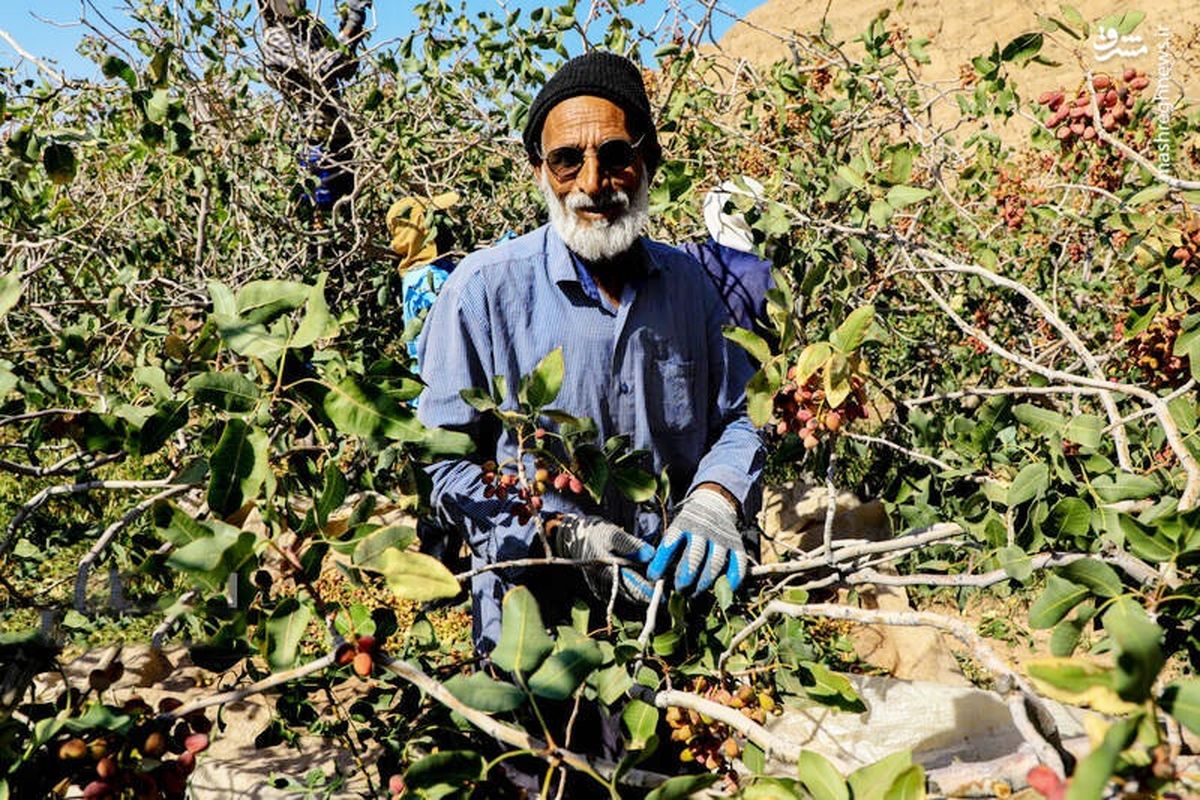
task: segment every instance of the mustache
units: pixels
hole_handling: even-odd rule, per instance
[[[574,191],[565,198],[564,204],[570,211],[606,212],[614,210],[628,210],[631,202],[627,193],[621,190],[613,190],[609,189],[593,195],[580,191]]]

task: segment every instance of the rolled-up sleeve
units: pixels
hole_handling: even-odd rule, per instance
[[[712,482],[721,485],[738,499],[745,520],[752,519],[757,512],[758,485],[765,465],[765,447],[760,433],[750,420],[747,410],[746,385],[754,371],[744,350],[723,336],[722,327],[728,320],[727,310],[718,303],[711,305],[706,324],[708,343],[710,382],[710,446],[697,467],[689,492],[701,483]]]

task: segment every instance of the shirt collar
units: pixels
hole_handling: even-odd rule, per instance
[[[595,284],[581,259],[568,248],[551,223],[546,224],[548,272],[551,279],[557,284],[570,283],[578,284],[586,290],[589,286],[594,288]],[[643,263],[647,275],[654,275],[662,272],[662,265],[650,248],[646,246],[646,238],[642,236],[634,246],[640,250]]]

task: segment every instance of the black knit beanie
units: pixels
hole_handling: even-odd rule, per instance
[[[640,70],[632,61],[615,53],[598,51],[591,51],[568,61],[554,74],[537,95],[530,108],[523,136],[524,145],[531,161],[537,162],[544,122],[551,109],[560,102],[574,96],[586,95],[602,97],[621,107],[626,113],[629,126],[635,137],[645,134],[641,149],[650,172],[655,170],[662,155],[651,115],[650,104]]]

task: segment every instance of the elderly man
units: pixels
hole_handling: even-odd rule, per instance
[[[551,222],[528,234],[466,257],[447,281],[422,331],[420,348],[424,389],[418,413],[422,423],[470,433],[478,445],[478,461],[450,460],[431,465],[432,504],[440,523],[463,530],[476,566],[541,555],[535,520],[521,522],[480,482],[480,460],[513,458],[516,440],[461,399],[460,389],[486,386],[500,374],[511,388],[555,347],[564,350],[565,378],[555,406],[596,423],[600,442],[621,433],[650,454],[656,472],[665,467],[672,481],[674,512],[665,532],[658,512],[639,508],[611,488],[598,506],[580,495],[549,492],[542,513],[556,553],[579,558],[626,557],[648,565],[646,572],[623,568],[619,590],[626,600],[649,601],[652,580],[668,574],[677,590],[707,591],[723,573],[735,589],[749,568],[743,532],[756,511],[764,454],[761,439],[746,415],[744,387],[752,372],[745,353],[722,337],[727,311],[697,262],[678,250],[642,237],[648,218],[648,187],[661,155],[641,74],[632,62],[612,53],[592,52],[568,61],[547,83],[532,103],[523,137],[529,160],[548,207]],[[479,652],[489,651],[498,641],[500,600],[513,581],[536,585],[541,569],[482,573],[473,579],[474,639]],[[541,603],[550,614],[571,608],[561,589],[554,604]]]

